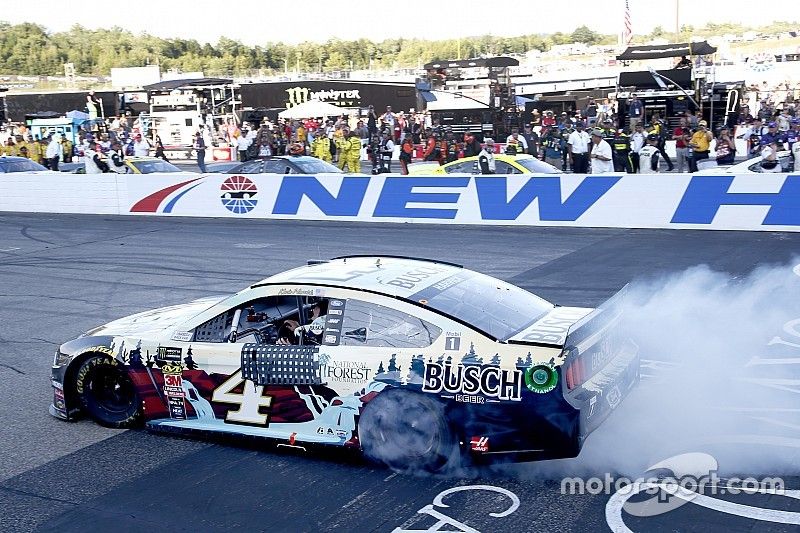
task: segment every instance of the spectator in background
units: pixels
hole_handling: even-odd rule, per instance
[[[240,162],[246,162],[248,159],[248,150],[250,146],[250,139],[248,136],[249,130],[245,129],[242,130],[242,135],[238,136],[237,149],[238,153]]]
[[[569,154],[572,170],[574,173],[585,174],[589,172],[589,148],[591,141],[589,134],[585,131],[583,123],[579,121],[576,125],[576,129],[570,133],[567,142],[567,147]]]
[[[644,117],[644,106],[641,100],[639,100],[637,96],[633,94],[628,102],[628,111],[630,122],[630,130],[634,132],[636,125],[642,121]]]
[[[413,152],[413,144],[411,136],[406,136],[402,142],[400,151],[399,156],[399,160],[401,168],[401,174],[406,175],[408,174],[408,164],[410,164],[412,160]]]
[[[481,174],[495,174],[496,170],[496,165],[494,155],[494,140],[488,137],[485,141],[484,146],[478,156],[478,161]]]
[[[367,121],[367,125],[369,136],[368,138],[371,139],[374,134],[375,136],[378,132],[378,118],[374,109],[374,105],[369,105],[368,110]]]
[[[128,168],[124,162],[124,154],[122,150],[120,142],[115,140],[111,143],[111,147],[107,155],[106,163],[111,171],[120,174],[128,173]]]
[[[369,139],[369,130],[362,119],[357,122],[356,128],[353,130],[357,135],[363,146]]]
[[[587,119],[588,125],[590,127],[594,126],[597,121],[598,107],[593,98],[590,98],[584,113],[584,115]]]
[[[526,153],[528,148],[526,139],[520,136],[518,128],[513,128],[511,133],[506,140],[506,155],[514,155]]]
[[[730,131],[727,126],[723,126],[720,130],[719,137],[716,142],[716,160],[718,165],[732,165],[734,162],[736,150],[734,142],[730,135]]]
[[[535,158],[538,158],[539,150],[539,136],[532,128],[531,124],[526,124],[523,131],[522,136],[527,144],[527,153]]]
[[[660,154],[668,165],[667,171],[670,172],[674,170],[674,165],[671,159],[665,150],[667,134],[666,127],[658,114],[653,114],[650,132],[651,133],[656,135],[658,139],[658,146]]]
[[[690,172],[694,173],[698,171],[698,162],[709,158],[710,147],[710,143],[713,138],[713,134],[707,130],[707,124],[705,120],[698,121],[698,129],[692,136],[689,145],[693,151],[693,155],[690,161]]]
[[[137,133],[134,137],[133,148],[133,155],[139,157],[145,157],[149,155],[150,145],[147,139],[143,137],[141,133]]]
[[[464,156],[467,157],[478,156],[482,148],[476,137],[475,137],[471,131],[467,131],[464,135]]]
[[[545,132],[542,138],[542,145],[544,152],[545,162],[553,166],[558,169],[562,169],[563,153],[565,149],[565,142],[562,137],[559,130],[555,127],[548,127]]]
[[[687,119],[682,116],[679,121],[679,126],[674,129],[672,139],[676,141],[676,158],[677,172],[682,173],[689,169],[688,160],[689,144],[691,137],[691,130],[688,128]]]
[[[641,150],[647,143],[647,136],[644,132],[643,125],[640,121],[635,127],[633,132],[630,137],[631,149],[630,157],[632,165],[633,173],[640,173],[640,156],[639,154]]]
[[[653,134],[649,134],[646,139],[646,144],[640,148],[638,155],[638,159],[641,169],[643,169],[645,173],[650,172],[656,173],[659,172],[660,166],[659,158],[660,156],[660,152],[658,148],[658,140],[657,136]]]
[[[380,117],[381,123],[385,125],[388,129],[390,133],[394,136],[394,132],[397,120],[397,116],[393,112],[391,106],[386,106],[386,112]]]
[[[165,154],[164,146],[161,140],[160,136],[156,135],[155,140],[155,157],[160,158],[165,161],[169,161]]]
[[[45,158],[47,168],[54,171],[59,171],[59,162],[63,154],[62,147],[57,134],[55,134],[50,137],[49,143],[47,144]]]
[[[607,141],[603,139],[604,134],[603,130],[597,129],[593,129],[591,136],[592,146],[590,154],[591,170],[592,174],[600,174],[614,171],[613,156],[611,147]]]
[[[195,150],[197,163],[199,168],[202,173],[207,173],[205,162],[206,148],[206,144],[202,132],[198,131],[195,135],[195,138],[193,146]]]
[[[61,137],[62,153],[62,158],[64,163],[71,163],[73,156],[73,143],[65,136]]]

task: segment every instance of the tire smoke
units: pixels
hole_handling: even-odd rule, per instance
[[[759,267],[744,277],[735,277],[700,266],[666,276],[632,283],[624,305],[623,331],[640,346],[642,381],[602,426],[587,439],[579,458],[501,467],[503,475],[548,477],[608,472],[634,476],[662,459],[683,453],[706,452],[718,459],[720,474],[788,474],[800,472],[800,275],[799,258],[788,265]]]

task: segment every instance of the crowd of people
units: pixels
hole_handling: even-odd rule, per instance
[[[430,113],[394,111],[390,105],[380,112],[370,105],[364,115],[342,113],[339,117],[312,117],[302,120],[282,119],[240,124],[231,118],[219,125],[210,120],[196,130],[192,147],[200,170],[205,172],[205,151],[212,146],[228,146],[238,161],[275,155],[309,155],[334,164],[344,171],[361,172],[361,159],[369,159],[373,173],[391,172],[395,154],[399,153],[399,172],[406,174],[415,158],[444,165],[462,157],[479,156],[488,145],[494,154],[497,140],[508,155],[528,154],[564,172],[696,172],[713,154],[718,165],[731,165],[736,158],[763,157],[765,168],[781,168],[776,163],[780,151],[800,151],[800,113],[794,101],[798,91],[787,83],[772,87],[765,84],[748,88],[738,116],[731,117],[713,132],[700,111],[662,118],[659,112],[650,112],[635,95],[625,102],[625,116],[620,115],[617,101],[590,99],[582,109],[560,112],[534,109],[527,120],[503,139],[485,139],[480,131],[457,132],[432,120]],[[79,132],[76,144],[56,134],[39,139],[23,125],[6,127],[0,154],[26,157],[56,171],[60,162],[70,162],[77,156],[97,160],[90,171],[115,171],[114,157],[153,155],[168,160],[162,141],[146,124],[129,115],[99,119],[91,107],[92,94],[87,97],[91,128]],[[675,141],[674,162],[666,150],[667,141]],[[737,149],[737,139],[743,139],[746,154]]]

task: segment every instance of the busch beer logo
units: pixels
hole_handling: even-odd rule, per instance
[[[500,400],[507,400],[520,401],[523,379],[523,371],[515,369],[502,369],[498,367],[465,366],[435,363],[426,363],[425,368],[422,392],[436,393],[445,392],[454,394],[461,393],[469,395],[479,395]]]

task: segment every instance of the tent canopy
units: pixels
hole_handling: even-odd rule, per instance
[[[635,46],[629,47],[621,54],[615,58],[622,61],[639,60],[656,59],[697,55],[707,55],[715,53],[717,49],[704,40],[699,42],[681,43],[660,45],[640,46]]]
[[[328,103],[317,100],[310,100],[308,101],[287,109],[278,114],[279,118],[299,119],[335,116],[339,116],[345,112],[344,109]]]
[[[81,111],[74,110],[66,113],[66,117],[71,119],[75,121],[80,121],[89,120],[90,116],[86,113]]]

